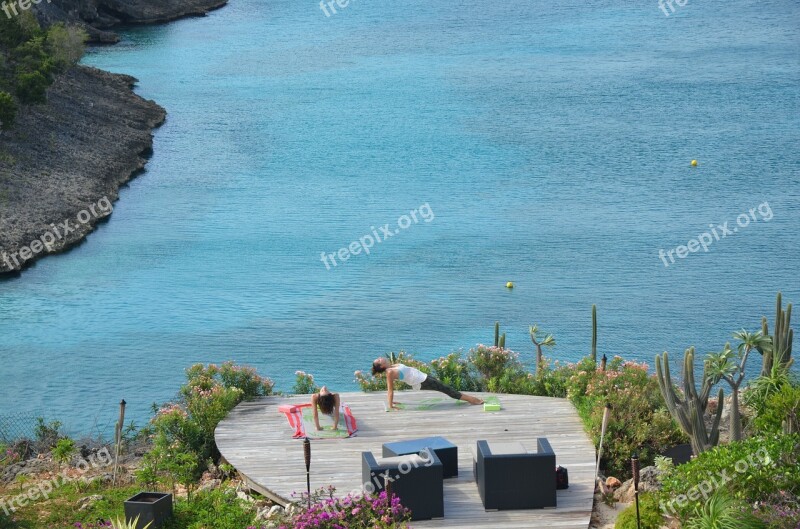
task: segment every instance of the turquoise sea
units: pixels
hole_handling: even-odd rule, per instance
[[[255,366],[288,391],[298,368],[338,390],[354,390],[353,370],[367,368],[374,356],[403,349],[427,359],[491,340],[496,319],[508,334],[507,345],[531,359],[533,349],[526,331],[534,321],[557,338],[552,357],[572,362],[590,350],[592,302],[598,304],[600,352],[652,363],[653,355],[667,349],[676,357],[691,344],[703,353],[720,348],[738,328],[758,329],[761,316],[773,317],[775,293],[800,303],[800,5],[795,0],[706,2],[692,0],[666,17],[656,2],[506,0],[502,2],[354,0],[327,18],[315,0],[236,0],[207,16],[157,26],[126,28],[120,45],[90,49],[83,63],[139,78],[137,92],[167,108],[169,119],[155,134],[154,154],[145,172],[123,190],[112,217],[74,251],[43,260],[20,276],[0,283],[0,414],[47,414],[79,432],[109,431],[122,397],[139,425],[148,417],[150,403],[173,397],[190,363],[233,360]],[[392,237],[327,269],[320,253],[333,254],[388,224]],[[726,222],[737,230],[680,259],[674,249]],[[658,252],[662,249],[676,260],[667,267]],[[750,220],[737,227],[740,213]]]

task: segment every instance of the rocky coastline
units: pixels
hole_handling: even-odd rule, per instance
[[[0,278],[7,278],[17,274],[44,256],[65,251],[83,241],[99,222],[111,214],[111,204],[118,198],[119,188],[142,171],[152,148],[152,131],[166,120],[166,111],[154,102],[143,99],[134,93],[135,78],[77,65],[56,79],[47,92],[47,104],[22,107],[12,130],[0,132]],[[53,0],[35,5],[35,15],[43,26],[64,22],[84,27],[93,43],[114,43],[120,39],[110,29],[122,24],[149,24],[166,22],[188,16],[201,16],[226,4],[228,0]]]
[[[22,107],[14,127],[0,135],[0,275],[16,274],[43,256],[64,251],[80,243],[111,210],[110,204],[117,200],[119,188],[142,170],[152,149],[152,130],[165,121],[166,111],[154,102],[143,99],[131,90],[137,79],[82,66],[76,66],[58,78],[48,91],[48,104]]]
[[[119,40],[118,36],[110,30],[120,24],[145,24],[162,23],[190,16],[201,16],[226,4],[228,0],[51,0],[47,2],[40,2],[36,9],[37,17],[41,23],[47,25],[57,22],[66,22],[82,26],[90,37],[92,43],[113,43]]]

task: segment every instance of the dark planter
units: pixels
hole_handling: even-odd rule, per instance
[[[124,508],[126,520],[131,522],[138,517],[138,522],[135,529],[143,529],[148,523],[152,522],[148,529],[157,529],[161,527],[166,520],[172,516],[173,510],[173,500],[171,494],[155,492],[142,492],[124,502]]]
[[[686,463],[690,461],[693,454],[692,448],[690,444],[682,444],[670,448],[663,452],[661,455],[672,459],[675,466]]]

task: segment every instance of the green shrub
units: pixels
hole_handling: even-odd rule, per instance
[[[7,130],[13,126],[16,116],[17,110],[17,106],[12,96],[6,92],[0,91],[0,129]]]
[[[797,460],[800,455],[800,435],[783,435],[752,438],[716,447],[699,455],[687,463],[679,466],[661,478],[665,512],[685,518],[709,498],[710,492],[719,491],[727,492],[733,499],[752,504],[782,491],[796,495],[800,494],[800,467]]]
[[[318,393],[317,392],[321,389],[315,384],[313,375],[300,371],[295,371],[296,378],[292,392],[298,395]]]
[[[55,461],[62,465],[70,462],[76,451],[76,446],[74,440],[67,438],[61,438],[56,444],[52,451],[52,456]]]
[[[49,449],[56,445],[59,439],[63,437],[61,431],[62,423],[59,421],[46,422],[44,418],[38,417],[36,420],[37,423],[34,432],[37,444],[44,450]]]
[[[16,89],[17,95],[23,103],[27,104],[46,103],[46,90],[50,83],[46,77],[40,71],[28,73],[21,73],[17,75],[16,84]]]
[[[663,517],[659,509],[659,503],[656,495],[648,493],[640,493],[639,498],[639,512],[641,524],[641,529],[659,529],[664,523]],[[617,518],[615,525],[615,529],[637,529],[636,505],[634,503],[621,512]]]
[[[9,48],[13,48],[34,37],[40,33],[40,27],[34,15],[29,11],[24,11],[14,18],[0,17],[0,44]]]
[[[256,509],[254,505],[237,497],[234,488],[222,488],[195,493],[191,502],[178,502],[175,507],[174,516],[164,525],[165,529],[243,529],[255,525]]]
[[[595,444],[599,443],[605,404],[611,404],[612,409],[606,433],[603,456],[606,474],[624,478],[630,477],[630,456],[637,452],[643,467],[652,464],[655,456],[672,446],[687,440],[664,406],[657,380],[647,372],[647,364],[611,362],[607,371],[579,372],[570,383],[572,398]],[[577,385],[585,388],[585,396],[574,393]]]
[[[47,32],[46,41],[46,47],[53,59],[55,66],[62,71],[66,70],[77,63],[83,55],[85,50],[85,43],[89,37],[84,30],[74,26],[66,26],[62,23],[57,23],[50,27]]]
[[[774,394],[778,392],[783,386],[790,383],[791,381],[788,369],[778,364],[774,364],[769,374],[762,375],[751,381],[742,393],[742,402],[754,411],[757,415],[761,413],[766,405],[767,400]]]
[[[753,421],[753,425],[756,431],[766,435],[775,434],[782,432],[787,434],[800,433],[800,385],[794,385],[787,382],[766,399],[759,414]]]

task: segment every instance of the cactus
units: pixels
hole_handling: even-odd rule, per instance
[[[655,359],[657,376],[660,388],[668,409],[685,433],[689,436],[695,456],[717,445],[719,441],[719,426],[724,404],[724,394],[721,387],[718,394],[718,406],[709,432],[706,427],[704,417],[712,387],[719,381],[718,377],[707,375],[706,370],[708,363],[704,364],[704,368],[702,385],[699,394],[695,386],[694,365],[694,348],[690,347],[684,354],[683,373],[683,390],[681,395],[676,391],[671,378],[669,364],[668,353],[664,352],[662,356],[657,354]]]
[[[597,327],[596,306],[594,303],[592,306],[592,348],[591,357],[592,361],[596,364],[597,358]]]
[[[499,331],[500,327],[499,322],[496,322],[494,332],[494,346],[505,350],[505,339],[506,335],[504,332],[501,336]]]
[[[777,364],[779,367],[788,369],[794,360],[790,357],[792,353],[793,331],[790,326],[791,322],[791,317],[792,305],[788,304],[785,313],[782,309],[782,295],[778,291],[776,305],[776,316],[774,326],[774,333],[770,335],[766,316],[762,318],[762,335],[770,337],[771,345],[764,347],[759,347],[758,350],[762,355],[762,365],[761,376],[768,376],[772,371],[773,364]]]

